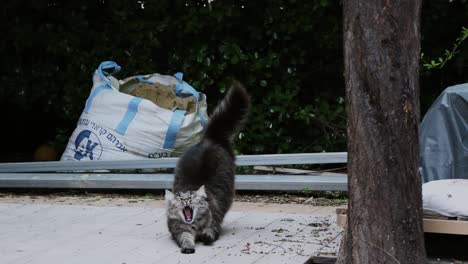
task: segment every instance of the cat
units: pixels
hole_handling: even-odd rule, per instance
[[[224,98],[215,109],[208,122],[202,138],[200,142],[186,150],[177,163],[173,188],[173,192],[166,190],[165,196],[168,228],[173,238],[181,249],[182,253],[190,254],[195,252],[195,242],[200,241],[207,245],[212,243],[218,239],[221,231],[221,224],[233,201],[235,176],[235,155],[231,145],[235,136],[246,121],[250,106],[250,97],[243,86],[239,82],[235,81]]]

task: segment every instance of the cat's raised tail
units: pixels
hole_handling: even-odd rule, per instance
[[[250,97],[242,84],[237,81],[234,81],[223,100],[220,102],[211,115],[205,131],[205,138],[221,144],[230,144],[233,138],[242,127],[246,120],[250,109]]]

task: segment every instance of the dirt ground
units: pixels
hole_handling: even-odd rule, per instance
[[[9,190],[5,191],[0,191],[0,199],[4,202],[12,201],[37,202],[72,204],[94,205],[97,204],[101,205],[134,206],[150,206],[156,201],[162,201],[164,196],[162,191],[156,192],[132,191],[116,191],[112,192],[104,191],[95,191],[91,192],[81,191],[61,191],[39,190],[29,191],[31,190]],[[347,202],[347,198],[340,193],[332,192],[303,192],[289,193],[253,192],[238,192],[235,198],[235,202],[240,203],[251,203],[270,204],[287,205],[287,204],[319,206],[346,206]]]

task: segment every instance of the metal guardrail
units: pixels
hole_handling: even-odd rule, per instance
[[[79,173],[44,173],[40,174],[36,173],[0,173],[0,187],[5,188],[52,188],[105,189],[171,189],[174,176],[171,174],[119,174],[113,173],[103,174],[95,173],[91,174]],[[335,175],[325,174],[317,176],[303,175],[276,175],[236,175],[236,190],[305,190],[328,191],[346,191],[347,183],[347,175]]]
[[[78,162],[74,161],[38,162],[10,163],[0,163],[0,173],[9,172],[47,172],[70,171],[108,170],[139,169],[170,168],[175,168],[178,158],[163,158],[159,159],[131,160],[105,161],[82,161]],[[290,154],[245,155],[238,156],[236,163],[239,166],[270,165],[286,165],[309,164],[322,164],[347,163],[347,152],[338,152],[336,153],[312,153]]]
[[[65,188],[104,189],[164,189],[171,188],[173,180],[173,174],[123,173],[119,172],[122,170],[175,168],[178,158],[161,158],[163,159],[145,160],[113,161],[76,161],[50,162],[0,163],[0,188]],[[347,178],[346,174],[320,173],[316,175],[285,175],[281,174],[243,175],[236,175],[236,189],[241,190],[290,190],[347,191]],[[318,164],[347,163],[347,152],[339,152],[337,153],[312,153],[290,154],[248,155],[237,156],[237,166],[272,165]],[[103,170],[114,170],[120,173],[103,173]]]

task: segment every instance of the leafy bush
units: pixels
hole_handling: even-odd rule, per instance
[[[207,94],[211,110],[224,94],[231,78],[237,78],[246,85],[253,98],[253,109],[250,121],[237,142],[237,149],[241,154],[334,151],[346,151],[342,43],[342,8],[338,1],[325,0],[315,1],[275,0],[245,1],[182,1],[178,0],[162,1],[56,1],[44,0],[28,1],[8,0],[2,2],[3,10],[1,27],[3,35],[0,41],[2,81],[0,89],[3,121],[9,128],[2,131],[2,138],[7,138],[3,160],[28,159],[28,155],[15,157],[14,153],[28,153],[42,141],[51,140],[62,150],[83,108],[91,86],[91,75],[101,60],[116,60],[124,69],[117,77],[156,72],[167,74],[183,71],[187,82]],[[457,36],[468,9],[466,1],[438,2],[426,3],[423,12],[423,50],[428,57],[438,56]],[[447,83],[466,81],[466,48],[461,47],[455,62],[446,64],[441,78],[440,73],[423,73],[423,93],[428,94],[426,102],[431,102]],[[439,41],[438,36],[441,32],[448,37],[446,42]],[[465,75],[453,71],[454,67],[465,69]]]

